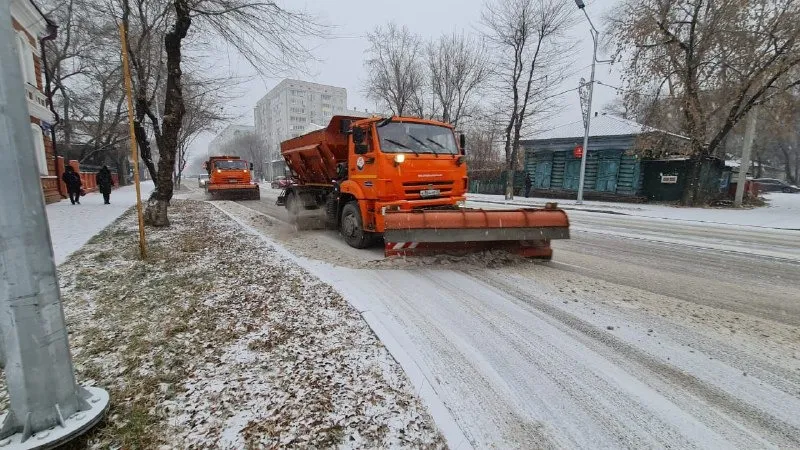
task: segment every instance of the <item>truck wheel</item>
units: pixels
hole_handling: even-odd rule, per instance
[[[296,193],[292,192],[287,195],[285,204],[290,224],[297,224],[300,212],[300,198]]]
[[[362,220],[357,201],[352,201],[345,205],[342,212],[340,228],[346,242],[352,247],[360,249],[366,248],[372,241],[372,235],[364,231],[363,227]]]
[[[338,201],[333,195],[329,195],[326,201],[325,208],[325,222],[326,228],[333,230],[337,230],[338,220]]]

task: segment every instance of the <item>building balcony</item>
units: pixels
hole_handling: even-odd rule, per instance
[[[52,124],[54,121],[54,116],[47,106],[47,100],[44,94],[36,87],[29,83],[25,83],[25,94],[28,106],[29,114],[38,119]]]

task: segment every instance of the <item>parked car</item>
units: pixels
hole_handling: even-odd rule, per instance
[[[800,188],[796,186],[792,185],[780,180],[771,178],[760,178],[752,180],[752,182],[756,183],[758,188],[760,192],[773,192],[796,193],[800,192]]]
[[[287,187],[291,185],[291,180],[288,178],[284,176],[280,176],[276,178],[271,182],[271,187],[274,189],[282,189]]]
[[[202,174],[198,176],[198,186],[201,188],[205,188],[209,178],[209,174]]]

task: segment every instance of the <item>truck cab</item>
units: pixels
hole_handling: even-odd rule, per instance
[[[258,184],[254,182],[251,175],[252,165],[246,161],[237,156],[227,155],[212,156],[204,164],[209,176],[205,184],[206,191],[213,197],[225,195],[231,197],[239,198],[256,199],[260,198],[260,192]]]
[[[365,210],[362,214],[364,229],[371,231],[383,230],[382,218],[387,211],[407,211],[420,208],[442,208],[463,206],[467,187],[467,175],[462,146],[460,146],[450,125],[422,119],[391,117],[393,118],[364,120],[353,123],[348,143],[347,177],[341,184],[341,193],[363,201]]]

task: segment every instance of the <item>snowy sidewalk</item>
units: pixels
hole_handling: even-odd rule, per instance
[[[779,229],[800,230],[800,194],[770,193],[764,195],[769,206],[740,210],[728,208],[689,208],[658,204],[636,204],[593,201],[586,201],[581,205],[576,204],[575,200],[517,197],[507,202],[502,195],[468,194],[468,200],[472,202],[516,206],[543,206],[548,202],[556,202],[565,210],[569,210],[626,215],[649,218],[714,224],[757,227]]]
[[[136,192],[134,184],[111,191],[110,205],[103,204],[103,196],[98,192],[90,193],[81,198],[81,205],[72,205],[68,199],[64,199],[57,203],[46,205],[46,211],[54,253],[55,263],[60,266],[72,253],[79,249],[95,235],[106,227],[136,203]],[[151,181],[141,183],[141,191],[143,200],[147,199],[154,186]]]

